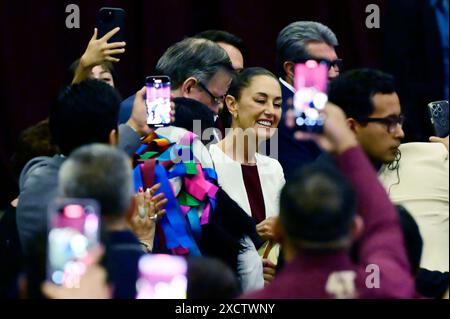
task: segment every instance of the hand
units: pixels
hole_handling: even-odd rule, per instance
[[[442,138],[433,136],[429,138],[430,142],[437,143],[442,143],[446,148],[448,152],[449,149],[449,136]]]
[[[146,87],[144,87],[136,93],[135,99],[133,104],[132,113],[127,123],[129,126],[133,128],[136,132],[142,136],[145,136],[153,132],[154,130],[150,128],[147,124],[147,109],[145,99],[146,91]],[[170,113],[171,117],[171,121],[174,122],[175,120],[175,104],[171,101],[171,111]]]
[[[275,240],[274,228],[275,226],[276,219],[275,217],[271,217],[266,219],[257,225],[256,228],[258,234],[262,239],[267,240]]]
[[[263,274],[265,285],[266,286],[271,282],[272,282],[275,276],[276,272],[276,265],[271,262],[271,261],[267,259],[264,259],[262,260],[263,264]]]
[[[145,242],[149,247],[153,247],[153,242],[155,230],[156,222],[166,214],[166,210],[161,208],[167,203],[167,200],[162,193],[153,197],[153,194],[162,186],[158,184],[147,190],[144,192],[140,192],[135,195],[137,206],[132,216],[129,217],[128,222],[130,227],[141,242]]]
[[[86,271],[82,276],[80,280],[79,288],[69,288],[61,286],[58,286],[50,282],[45,282],[41,288],[44,295],[51,299],[109,299],[112,297],[112,293],[111,289],[108,285],[106,280],[107,276],[106,270],[98,264],[103,254],[103,248],[99,248],[93,252],[91,258],[92,263],[88,267]]]
[[[109,32],[100,39],[97,39],[98,31],[96,27],[94,30],[94,34],[90,41],[86,50],[80,59],[80,63],[83,68],[88,68],[90,69],[95,66],[101,64],[105,62],[118,62],[121,60],[113,57],[113,55],[122,54],[125,52],[126,42],[120,42],[108,43],[108,39],[109,40],[121,29],[117,27]]]
[[[346,123],[345,113],[337,106],[331,103],[327,103],[326,107],[322,112],[325,116],[324,131],[321,135],[312,133],[300,132],[296,132],[294,136],[297,140],[313,140],[322,148],[330,153],[337,154],[341,154],[350,148],[358,145],[357,139]],[[291,110],[287,112],[286,119],[286,124],[293,123],[294,112]]]

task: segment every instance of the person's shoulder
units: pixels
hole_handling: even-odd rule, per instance
[[[440,143],[420,142],[413,142],[401,144],[399,148],[403,155],[407,154],[409,156],[417,156],[426,157],[431,156],[448,155],[448,151],[444,144]]]
[[[41,156],[43,157],[37,157],[29,161],[25,166],[22,171],[20,175],[19,182],[20,190],[34,177],[45,177],[49,171],[58,171],[63,161],[63,157],[57,155],[53,157]]]

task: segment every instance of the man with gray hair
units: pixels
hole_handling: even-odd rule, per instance
[[[284,115],[292,107],[294,92],[294,67],[296,63],[301,63],[311,59],[327,63],[329,70],[329,79],[337,77],[342,67],[342,60],[338,59],[335,48],[339,43],[334,33],[326,26],[320,23],[311,21],[298,21],[290,24],[281,31],[277,39],[277,55],[276,59],[277,71],[282,89],[283,104],[282,109]],[[304,142],[294,139],[292,131],[287,128],[284,119],[281,119],[277,133],[272,138],[278,139],[278,159],[282,166],[287,180],[297,168],[315,160],[320,153],[319,149],[312,141]]]
[[[62,196],[70,198],[87,198],[94,199],[100,203],[103,235],[102,240],[106,249],[106,257],[105,264],[109,278],[114,287],[114,298],[134,299],[136,295],[136,281],[138,277],[138,259],[145,253],[143,246],[151,248],[153,244],[153,238],[155,230],[155,217],[151,219],[165,202],[162,194],[154,197],[152,201],[157,202],[152,209],[146,209],[147,216],[143,218],[136,213],[136,202],[133,196],[133,186],[132,171],[129,158],[123,151],[105,144],[91,144],[80,148],[74,151],[63,164],[59,172],[59,185]],[[134,220],[131,224],[129,215]]]
[[[232,79],[234,70],[229,57],[225,50],[215,43],[207,39],[193,38],[186,38],[168,48],[159,60],[154,71],[156,75],[165,75],[170,77],[171,81],[172,96],[177,107],[180,104],[195,108],[202,106],[207,106],[214,116],[223,105],[225,97]],[[120,122],[126,122],[130,114],[133,97],[131,97],[122,102],[120,116]],[[178,98],[183,98],[183,100],[178,100]]]

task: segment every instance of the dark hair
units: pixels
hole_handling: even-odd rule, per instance
[[[61,91],[50,111],[49,121],[51,134],[54,142],[59,146],[60,150],[63,155],[68,155],[75,149],[86,144],[97,143],[108,143],[110,134],[113,129],[117,130],[118,116],[121,101],[116,90],[109,85],[101,81],[95,80],[87,80],[78,84],[72,85],[65,88]]]
[[[271,72],[266,69],[259,67],[253,67],[245,69],[239,73],[234,75],[233,79],[227,94],[233,96],[236,100],[240,99],[242,91],[246,88],[250,86],[253,78],[257,76],[268,76],[274,78],[278,82],[277,77]],[[231,127],[232,117],[226,105],[222,110],[219,116],[225,129]]]
[[[310,164],[296,172],[293,178],[288,181],[282,190],[280,198],[280,221],[291,243],[298,248],[319,249],[336,249],[347,248],[335,245],[335,243],[346,239],[350,231],[356,209],[356,199],[352,186],[342,174],[334,168],[315,164]],[[307,242],[312,246],[305,246]]]
[[[72,84],[74,76],[75,76],[76,69],[78,68],[80,61],[80,59],[77,59],[70,65],[65,74],[64,79],[64,86],[67,86]],[[100,64],[100,66],[111,74],[115,85],[117,86],[117,74],[114,67],[113,63],[106,61],[104,63]]]
[[[204,130],[209,128],[214,127],[214,118],[215,114],[207,107],[201,103],[193,99],[180,97],[172,99],[175,105],[176,116],[175,121],[171,124],[174,126],[180,127],[192,132],[194,132],[194,120],[200,121],[201,125],[202,133],[200,137],[202,143],[206,145],[212,142],[213,136],[208,139],[204,139],[206,134],[203,134]]]
[[[176,89],[180,87],[184,81],[190,77],[194,77],[200,81],[206,83],[221,69],[229,72],[233,75],[234,71],[230,59],[225,50],[210,40],[194,38],[187,38],[169,47],[158,62],[155,71],[156,74],[169,76],[171,79],[172,88]]]
[[[338,41],[334,33],[326,26],[320,23],[312,21],[298,21],[290,24],[283,29],[279,34],[277,40],[276,63],[278,76],[285,78],[284,63],[287,61],[297,62],[302,59],[310,57],[306,49],[307,45],[312,42],[322,42],[334,47],[338,45]]]
[[[330,82],[328,93],[329,97],[329,101],[337,105],[343,109],[347,117],[357,120],[362,120],[368,117],[374,112],[373,97],[376,93],[386,94],[390,94],[395,92],[394,78],[390,75],[374,69],[358,69],[345,72],[335,79]]]
[[[235,97],[236,101],[240,99],[242,91],[246,88],[248,88],[251,84],[252,79],[257,76],[268,76],[274,78],[278,82],[277,77],[271,72],[266,69],[259,67],[250,67],[252,68],[247,68],[240,72],[240,73],[235,75],[230,86],[228,91],[228,95]]]
[[[52,143],[48,119],[46,119],[22,131],[18,139],[15,152],[12,158],[13,168],[18,177],[19,176],[24,166],[32,159],[39,156],[52,156],[59,153],[58,147]]]
[[[420,268],[420,264],[423,246],[423,242],[418,225],[407,209],[400,205],[395,205],[398,213],[403,234],[404,241],[406,250],[411,268],[412,274],[416,275]]]
[[[234,273],[228,266],[218,259],[209,257],[190,257],[187,259],[188,263],[188,278],[187,299],[230,299],[235,298],[239,295],[241,291],[239,283]]]
[[[220,30],[206,30],[195,35],[194,37],[197,38],[207,39],[216,43],[220,42],[228,44],[238,49],[242,54],[243,56],[246,51],[243,40],[239,37],[226,31]]]

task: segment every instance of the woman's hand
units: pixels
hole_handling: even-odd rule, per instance
[[[108,39],[109,40],[121,29],[117,27],[109,32],[101,38],[97,39],[98,30],[95,28],[93,37],[91,39],[86,50],[82,56],[80,60],[80,64],[85,68],[91,68],[97,65],[99,65],[105,62],[118,62],[121,60],[112,56],[114,55],[123,54],[125,51],[126,42],[120,42],[108,43]]]
[[[274,228],[276,220],[276,218],[275,217],[271,217],[266,219],[257,225],[256,228],[258,235],[264,240],[275,240]]]
[[[156,222],[162,218],[167,213],[162,207],[168,202],[163,193],[153,196],[156,191],[160,188],[161,184],[156,184],[151,188],[146,190],[146,192],[140,192],[135,195],[137,206],[132,216],[129,217],[128,222],[130,227],[140,241],[144,243],[150,250],[153,248],[153,244]]]
[[[270,283],[271,283],[275,276],[276,272],[276,265],[272,263],[269,259],[263,259],[263,274],[265,286],[266,286]]]
[[[107,41],[117,33],[121,28],[115,28],[100,39],[97,39],[98,30],[94,29],[94,34],[91,39],[86,50],[82,56],[79,64],[76,70],[72,84],[78,83],[88,78],[91,71],[94,66],[100,65],[105,62],[118,62],[121,60],[112,56],[124,53],[126,44],[125,42],[108,43]]]

